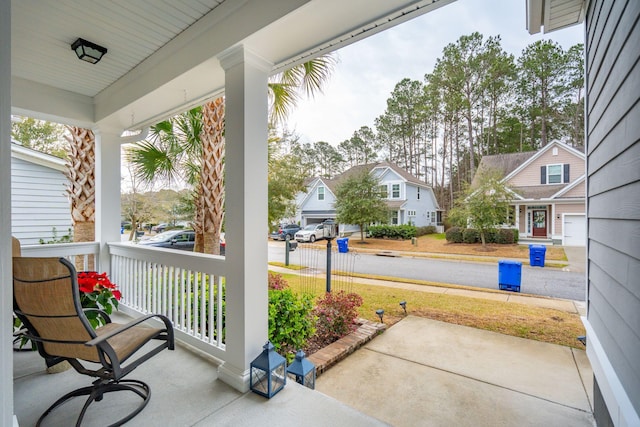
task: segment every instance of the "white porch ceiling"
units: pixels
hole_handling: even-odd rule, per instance
[[[586,0],[527,0],[527,28],[530,34],[535,34],[541,31],[547,33],[583,22],[586,9]]]
[[[89,127],[97,124],[118,129],[133,129],[148,125],[224,92],[224,73],[215,57],[230,47],[241,44],[274,65],[274,72],[343,46],[447,4],[455,0],[121,0],[101,1],[81,0],[12,0],[12,111],[16,113]],[[94,65],[78,60],[69,45],[79,37],[107,47],[108,52],[98,64]]]

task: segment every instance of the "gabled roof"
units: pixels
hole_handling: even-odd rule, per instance
[[[487,155],[483,156],[477,170],[472,182],[472,187],[477,186],[477,180],[483,171],[491,169],[499,171],[503,177],[502,181],[505,182],[509,180],[552,148],[555,147],[566,150],[578,157],[584,160],[585,156],[584,153],[563,143],[557,142],[553,142],[548,144],[544,147],[537,151],[533,151],[492,155]]]
[[[534,151],[530,151],[528,152],[522,152],[502,154],[492,155],[487,155],[483,156],[477,170],[472,182],[472,187],[477,187],[477,180],[481,173],[487,170],[498,170],[503,177],[511,174],[515,170],[534,156],[537,153]]]
[[[66,167],[66,161],[58,157],[25,147],[12,141],[11,146],[11,156],[25,161],[43,166],[60,171],[64,171]]]

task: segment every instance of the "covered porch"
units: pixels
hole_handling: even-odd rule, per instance
[[[271,75],[401,23],[454,1],[412,0],[340,2],[336,1],[282,0],[266,2],[259,0],[168,1],[155,3],[155,8],[111,2],[59,1],[27,2],[4,0],[0,3],[0,162],[0,217],[11,219],[10,134],[12,113],[90,129],[95,132],[96,156],[95,243],[24,250],[24,256],[44,255],[81,257],[88,254],[96,256],[96,269],[107,272],[123,291],[122,312],[132,314],[161,311],[172,314],[180,340],[217,361],[211,367],[211,382],[224,383],[229,395],[237,397],[248,390],[249,365],[267,339],[267,242],[255,237],[267,235],[267,82]],[[161,120],[220,96],[225,96],[226,257],[172,253],[120,245],[120,221],[121,145],[144,137],[147,128]],[[0,334],[0,425],[12,425],[18,402],[14,402],[13,353],[11,344],[12,286],[1,286],[0,299],[3,327]],[[205,282],[191,282],[191,311],[187,315],[171,297],[168,277],[196,277],[204,277]],[[11,222],[5,220],[0,223],[0,281],[11,284]],[[96,64],[79,61],[70,45],[80,37],[105,47],[108,53]],[[208,287],[222,289],[224,284],[224,314],[200,298]],[[249,395],[241,399],[252,403],[255,398]],[[135,421],[144,423],[147,411]]]

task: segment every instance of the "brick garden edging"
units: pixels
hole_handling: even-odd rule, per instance
[[[357,330],[310,355],[306,358],[316,366],[316,373],[318,376],[324,372],[333,365],[342,360],[386,329],[385,323],[373,322],[362,318],[357,320],[360,325]]]

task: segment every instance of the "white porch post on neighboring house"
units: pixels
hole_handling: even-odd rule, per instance
[[[218,59],[225,70],[225,138],[226,142],[225,153],[225,219],[226,257],[229,267],[226,283],[226,362],[220,367],[219,378],[236,389],[244,392],[249,389],[249,364],[262,350],[268,336],[267,235],[268,200],[267,165],[268,160],[267,131],[268,111],[267,84],[272,64],[250,52],[241,45],[222,53]]]
[[[121,160],[121,144],[120,131],[109,129],[94,129],[95,137],[95,153],[96,157],[95,172],[96,185],[95,204],[95,238],[100,244],[100,255],[99,266],[101,272],[110,272],[110,260],[107,243],[120,241],[120,217]]]
[[[10,426],[13,422],[13,365],[12,342],[13,325],[12,314],[12,261],[10,237],[11,233],[11,118],[11,0],[0,0],[0,66],[0,219],[0,284],[0,421],[1,426]]]

